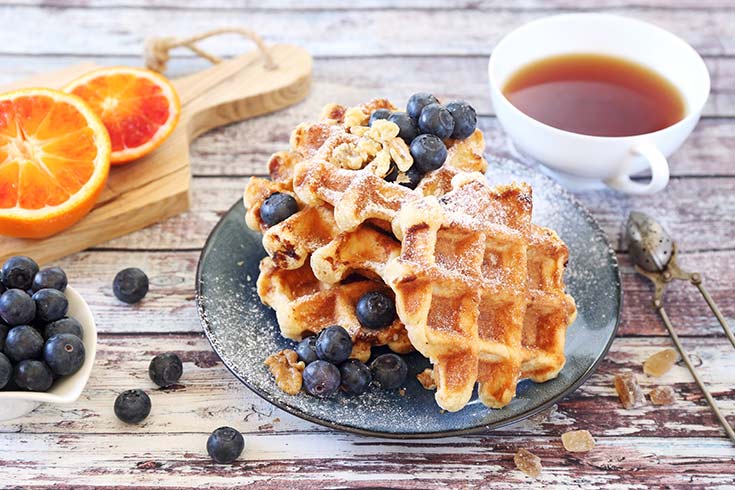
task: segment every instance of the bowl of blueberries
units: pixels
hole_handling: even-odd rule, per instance
[[[0,420],[8,420],[25,415],[43,403],[62,404],[74,402],[79,398],[90,376],[96,353],[97,333],[92,313],[84,299],[69,285],[65,272],[59,267],[40,268],[30,257],[16,256],[8,259],[0,269]]]

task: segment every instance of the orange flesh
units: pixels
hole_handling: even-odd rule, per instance
[[[98,152],[93,131],[76,108],[67,103],[54,100],[47,96],[35,95],[31,96],[20,96],[11,100],[0,101],[0,209],[19,208],[33,210],[64,203],[88,181],[94,172],[94,163]]]
[[[101,118],[109,133],[113,153],[141,146],[152,140],[160,127],[166,123],[170,116],[169,101],[159,86],[147,79],[130,74],[103,75],[73,89],[72,93],[84,99]]]

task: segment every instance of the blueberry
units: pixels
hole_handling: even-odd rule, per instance
[[[424,107],[419,118],[418,123],[419,128],[422,133],[435,135],[442,140],[449,138],[452,134],[454,129],[454,120],[448,110],[437,102],[436,104],[430,104]]]
[[[44,344],[43,338],[39,332],[31,326],[25,325],[13,327],[8,333],[5,342],[4,352],[14,363],[29,359],[37,359],[41,357]]]
[[[316,350],[316,344],[317,336],[311,336],[304,339],[298,343],[295,350],[298,355],[299,360],[303,361],[307,365],[317,360],[318,358]]]
[[[45,323],[53,322],[64,317],[68,310],[68,301],[64,293],[56,289],[42,289],[33,294],[32,298],[35,302],[36,306],[36,320]]]
[[[396,317],[396,311],[394,299],[380,291],[371,291],[360,297],[356,305],[356,316],[361,325],[367,328],[374,329],[382,329],[392,324]]]
[[[25,390],[39,392],[45,392],[53,385],[53,374],[46,364],[37,360],[24,360],[15,366],[14,381],[18,387]]]
[[[437,103],[439,102],[437,98],[430,94],[425,92],[419,92],[411,96],[407,104],[407,113],[414,121],[418,121],[420,115],[424,107],[430,104]]]
[[[12,365],[10,361],[4,354],[0,353],[0,391],[8,385],[13,376],[13,369]]]
[[[36,305],[32,298],[26,292],[19,289],[9,289],[0,296],[0,317],[4,322],[10,326],[14,326],[24,324],[28,324],[32,322],[36,315]]]
[[[341,388],[346,392],[352,394],[359,395],[365,392],[368,388],[372,380],[372,375],[370,370],[365,364],[358,360],[354,359],[350,359],[339,366],[341,378]]]
[[[391,389],[399,387],[406,380],[408,368],[404,360],[396,354],[389,353],[378,356],[371,364],[370,367],[373,377],[383,389]]]
[[[0,274],[2,278],[2,282],[7,289],[16,289],[27,290],[31,288],[34,277],[39,270],[37,263],[31,258],[23,256],[16,256],[8,259],[3,266]]]
[[[43,334],[44,339],[47,340],[55,335],[62,334],[71,334],[83,339],[83,328],[79,321],[70,317],[64,317],[48,324],[44,327]]]
[[[149,375],[152,381],[157,385],[161,387],[165,387],[173,385],[181,378],[183,371],[183,365],[181,360],[175,353],[166,353],[155,356],[152,360],[149,366]]]
[[[207,441],[207,452],[214,461],[219,464],[229,464],[235,461],[241,454],[245,445],[245,441],[241,433],[235,429],[230,427],[220,427],[213,432],[209,437]]]
[[[388,120],[396,124],[400,129],[398,136],[404,140],[406,144],[410,144],[413,139],[420,133],[413,119],[405,112],[393,112],[388,119]]]
[[[136,424],[144,420],[150,414],[151,408],[151,400],[147,394],[141,390],[137,389],[135,390],[128,390],[120,394],[115,401],[114,406],[115,415],[122,421],[129,424]]]
[[[419,169],[417,165],[412,165],[410,169],[405,173],[405,177],[409,180],[400,183],[400,185],[407,187],[413,190],[417,187],[424,175],[424,173]]]
[[[477,121],[476,110],[465,101],[453,101],[446,105],[446,109],[451,115],[454,121],[454,129],[451,135],[452,139],[465,139],[475,132]]]
[[[335,364],[339,364],[348,359],[352,349],[352,341],[348,332],[341,326],[336,325],[324,329],[319,335],[316,341],[316,352],[319,359]]]
[[[414,165],[412,166],[425,173],[440,168],[444,163],[447,157],[447,150],[442,140],[438,136],[427,134],[423,134],[414,139],[410,146],[410,151],[414,161]]]
[[[10,327],[0,322],[0,352],[4,351],[5,341],[8,333],[10,329]]]
[[[382,108],[383,109],[377,109],[371,113],[368,124],[368,126],[372,126],[375,120],[381,120],[389,119],[392,114],[390,110]]]
[[[66,274],[60,267],[51,267],[40,270],[34,277],[32,286],[32,290],[35,292],[47,288],[63,291],[67,288],[68,280]]]
[[[130,304],[136,303],[145,297],[148,291],[149,286],[149,282],[148,278],[144,272],[138,268],[126,268],[117,273],[113,281],[113,291],[115,296],[121,301]]]
[[[85,360],[85,348],[80,338],[74,335],[68,334],[60,334],[52,337],[45,343],[43,354],[46,363],[55,375],[60,376],[65,376],[74,374],[81,368]]]
[[[303,372],[303,383],[304,387],[309,394],[319,397],[325,398],[331,396],[339,389],[341,382],[341,377],[339,369],[334,365],[326,361],[318,360],[306,366]]]
[[[287,219],[298,211],[298,205],[294,197],[288,194],[278,192],[271,195],[263,201],[260,210],[260,215],[263,222],[269,226],[273,226]]]

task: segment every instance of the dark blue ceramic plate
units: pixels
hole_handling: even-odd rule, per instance
[[[294,343],[281,337],[274,312],[260,302],[255,287],[260,259],[265,256],[260,235],[245,227],[243,203],[238,202],[229,210],[212,232],[201,255],[197,275],[198,308],[203,328],[213,347],[224,363],[243,383],[262,397],[282,409],[306,420],[331,427],[376,436],[421,438],[446,436],[487,430],[519,421],[548,407],[580,386],[594,371],[607,352],[616,333],[621,307],[621,283],[615,255],[599,225],[577,201],[548,177],[511,160],[491,161],[488,178],[492,183],[522,180],[532,184],[534,195],[534,222],[554,228],[569,247],[570,259],[566,277],[568,292],[575,298],[578,309],[577,320],[568,329],[566,347],[567,363],[557,378],[540,385],[525,380],[518,385],[516,398],[505,408],[497,410],[488,409],[474,398],[462,411],[442,414],[433,397],[434,392],[425,390],[414,377],[429,364],[418,353],[407,356],[409,375],[404,394],[373,389],[359,398],[340,394],[330,399],[318,399],[303,393],[292,397],[279,390],[263,363],[268,354],[287,348],[293,348]]]

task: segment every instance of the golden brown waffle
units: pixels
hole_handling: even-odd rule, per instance
[[[376,330],[363,327],[357,319],[355,312],[356,303],[361,296],[368,292],[377,290],[393,295],[383,282],[364,279],[360,279],[342,284],[329,285],[318,280],[312,272],[308,264],[296,269],[289,270],[278,268],[270,258],[266,257],[260,262],[260,275],[257,282],[258,293],[262,301],[275,309],[282,336],[298,341],[304,337],[315,334],[332,325],[340,325],[348,331],[353,339],[353,350],[350,357],[366,361],[370,358],[371,347],[386,345],[392,350],[398,353],[406,353],[413,350],[403,324],[397,319],[388,327]]]
[[[386,266],[386,281],[396,294],[396,304],[399,316],[406,324],[410,340],[416,349],[432,361],[437,388],[436,401],[443,408],[452,412],[463,408],[470,399],[476,382],[480,399],[485,405],[497,408],[506,405],[514,396],[522,362],[521,339],[527,294],[527,246],[531,215],[531,189],[525,184],[489,188],[481,174],[460,174],[453,179],[453,190],[438,200],[432,197],[407,203],[396,217],[403,236],[401,254]]]

